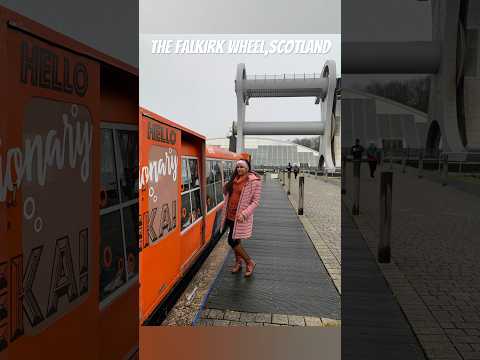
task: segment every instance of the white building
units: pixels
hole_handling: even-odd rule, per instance
[[[249,136],[245,136],[245,151],[252,155],[252,165],[254,168],[273,167],[285,167],[288,163],[295,164],[312,167],[317,167],[320,157],[318,151],[287,141],[268,138],[264,138]],[[219,146],[226,149],[229,149],[229,138],[213,138],[207,140],[207,145]]]

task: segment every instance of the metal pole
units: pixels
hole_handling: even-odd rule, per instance
[[[304,176],[300,176],[299,179],[299,202],[298,211],[298,215],[303,215],[304,199]]]
[[[442,185],[447,185],[448,181],[448,154],[444,154],[443,159],[443,178]]]
[[[390,249],[391,227],[392,205],[392,186],[393,172],[381,172],[380,193],[380,240],[378,246],[378,251],[377,255],[379,263],[390,263]]]
[[[389,155],[390,165],[390,170],[394,169],[393,168],[393,154],[391,151]]]
[[[342,156],[342,172],[341,177],[342,175],[341,182],[341,194],[345,194],[346,192],[346,156]]]
[[[462,172],[462,165],[463,161],[461,160],[460,159],[459,166],[459,174],[463,173]]]
[[[291,172],[288,172],[288,188],[287,195],[290,195],[291,191],[290,193],[291,185]]]
[[[423,176],[423,151],[420,151],[419,155],[418,164],[418,178],[422,178]]]
[[[353,162],[353,185],[354,191],[352,213],[354,215],[359,215],[359,211],[360,189],[360,173],[361,161],[355,160]]]

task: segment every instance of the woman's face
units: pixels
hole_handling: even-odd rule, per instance
[[[245,164],[241,163],[239,165],[238,163],[236,167],[237,169],[237,173],[241,176],[245,175],[248,171],[248,167]]]

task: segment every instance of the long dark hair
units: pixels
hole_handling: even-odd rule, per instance
[[[233,183],[235,179],[238,175],[238,173],[236,165],[233,173],[231,177],[227,183],[225,185],[225,192],[229,195],[231,195],[233,190]],[[246,159],[241,159],[246,162],[248,166],[248,173],[252,172],[251,167],[250,161]]]

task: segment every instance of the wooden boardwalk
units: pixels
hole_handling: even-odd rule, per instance
[[[374,258],[361,234],[346,208],[342,205],[342,359],[377,359],[406,360],[425,359],[423,352],[396,300],[386,282]]]
[[[263,187],[261,203],[255,213],[253,237],[243,242],[247,251],[257,263],[254,274],[251,278],[244,278],[243,274],[230,274],[230,268],[234,261],[233,251],[230,252],[213,286],[206,304],[206,308],[229,310],[245,312],[300,315],[340,319],[340,297],[322,262],[290,203],[285,192],[277,182],[266,182]]]

